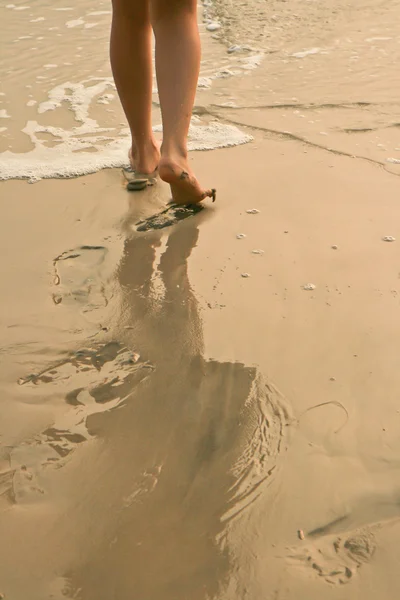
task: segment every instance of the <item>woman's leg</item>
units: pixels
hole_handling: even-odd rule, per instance
[[[150,0],[151,20],[156,40],[156,70],[163,125],[163,138],[159,168],[161,178],[170,184],[174,202],[182,204],[195,203],[213,194],[212,190],[203,190],[189,167],[187,152],[187,137],[197,85],[200,63],[200,41],[197,22],[197,0]]]
[[[152,91],[151,27],[148,0],[113,0],[113,13],[110,46],[110,57],[113,74],[118,93],[131,130],[132,140],[132,165],[134,169],[143,173],[152,173],[159,163],[159,149],[152,132],[151,121]]]

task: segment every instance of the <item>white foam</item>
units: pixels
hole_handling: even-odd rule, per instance
[[[218,121],[214,121],[206,125],[195,125],[191,124],[189,129],[188,144],[188,150],[192,151],[197,150],[211,150],[219,148],[225,148],[239,145],[247,143],[253,140],[252,136],[246,134],[242,132],[235,126],[219,123]],[[155,132],[162,131],[161,124],[152,128]]]
[[[107,15],[111,14],[111,11],[95,11],[93,12],[87,13],[87,16],[98,16]]]
[[[89,29],[94,27],[98,25],[100,23],[96,22],[91,22],[93,23],[86,23],[84,26],[85,29]]]
[[[218,148],[224,148],[231,147],[248,143],[253,140],[253,137],[244,133],[234,126],[217,122],[213,122],[209,125],[191,126],[189,131],[188,146],[188,150],[212,150]]]
[[[77,18],[79,19],[71,20],[66,22],[66,27],[69,28],[74,28],[78,26],[82,25],[85,23],[83,19],[81,18]]]
[[[310,49],[294,53],[290,56],[297,58],[303,58],[308,56],[317,54],[321,52],[321,48],[317,47],[315,47]]]
[[[246,45],[242,45],[234,44],[227,49],[227,53],[230,54],[236,53],[239,52],[248,52],[253,50],[250,46]]]
[[[110,94],[105,94],[98,98],[97,103],[100,104],[109,104],[111,100],[113,100],[115,96],[116,95],[112,94],[108,93]]]
[[[247,70],[251,70],[255,69],[260,66],[261,63],[263,58],[263,53],[258,53],[260,54],[255,54],[242,59],[243,66],[242,68]]]
[[[89,137],[79,138],[79,133],[87,133],[82,126],[71,131],[67,138],[64,130],[51,127],[40,127],[36,121],[29,121],[23,132],[29,134],[35,146],[33,151],[23,154],[18,154],[7,151],[0,155],[0,180],[28,178],[33,182],[43,178],[69,178],[92,173],[105,168],[120,167],[126,165],[130,138],[128,129],[124,130],[124,135],[113,139],[109,137],[96,135]],[[189,150],[208,150],[239,145],[249,142],[252,138],[233,126],[215,122],[209,125],[199,126],[191,126],[189,134],[188,146]],[[59,144],[53,147],[47,147],[43,141],[37,137],[37,133],[49,133],[60,140]],[[97,150],[85,152],[83,150]]]
[[[30,20],[31,23],[34,23],[43,21],[46,19],[43,17],[38,17],[38,18]]]
[[[0,155],[0,179],[29,178],[32,182],[42,178],[71,177],[92,173],[104,168],[113,167],[120,167],[126,164],[127,151],[130,141],[129,129],[125,127],[121,130],[100,127],[95,119],[89,116],[90,103],[97,98],[109,99],[113,95],[104,93],[110,87],[115,88],[111,77],[107,78],[94,78],[78,83],[70,82],[57,86],[48,93],[48,100],[39,104],[38,115],[68,105],[74,114],[77,126],[67,130],[60,127],[43,126],[36,121],[28,121],[23,131],[30,139],[34,149],[24,154],[7,151]],[[206,125],[198,124],[190,126],[188,145],[189,150],[208,150],[248,143],[252,138],[235,127],[215,121]],[[53,136],[53,143],[50,147],[45,140],[41,139],[42,132]],[[162,127],[158,126],[155,130],[160,131]],[[8,117],[5,110],[1,111]]]
[[[200,89],[207,89],[211,87],[212,83],[212,79],[209,77],[199,77],[197,87]]]
[[[0,127],[0,133],[1,133],[7,130],[7,127]]]
[[[116,88],[111,77],[107,77],[99,80],[95,78],[78,83],[67,82],[59,85],[52,89],[48,95],[48,100],[41,103],[38,109],[39,114],[57,109],[64,102],[69,103],[72,111],[75,113],[75,120],[93,126],[94,121],[88,117],[89,106],[92,100],[99,94],[103,94],[108,87]],[[94,81],[98,82],[86,87],[85,83],[91,83]]]
[[[10,116],[7,112],[6,109],[1,109],[0,112],[0,118],[10,118]]]
[[[26,106],[31,107],[37,104],[37,101],[35,100],[29,100],[26,105]]]

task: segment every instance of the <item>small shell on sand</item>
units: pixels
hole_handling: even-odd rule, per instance
[[[207,30],[213,32],[218,30],[222,27],[221,26],[219,23],[213,22],[214,23],[209,23],[206,27]]]
[[[242,233],[240,233],[236,235],[236,238],[239,239],[244,239],[246,236],[246,234]]]
[[[264,254],[264,250],[258,249],[254,249],[253,251],[252,249],[252,254],[260,255]]]
[[[310,291],[311,291],[316,289],[316,285],[315,285],[311,283],[306,283],[308,284],[303,285],[303,290]]]
[[[304,540],[305,538],[305,536],[303,530],[299,529],[297,533],[298,537],[300,540]]]
[[[338,246],[337,245],[333,245],[332,244],[331,249],[336,250],[338,249]]]
[[[259,214],[260,211],[258,209],[254,208],[252,209],[250,209],[246,210],[246,213],[249,214]]]
[[[249,278],[250,276],[250,274],[248,273],[242,273],[241,276],[243,278]]]
[[[397,239],[395,237],[391,236],[386,236],[382,237],[382,240],[386,242],[393,242]]]

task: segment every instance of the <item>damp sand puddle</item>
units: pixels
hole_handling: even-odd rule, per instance
[[[230,559],[221,551],[226,528],[249,511],[261,493],[273,482],[278,465],[286,450],[292,421],[289,404],[257,368],[238,363],[205,358],[199,304],[189,284],[187,262],[200,236],[196,211],[169,211],[167,234],[164,225],[153,219],[137,221],[137,231],[125,239],[122,254],[116,268],[114,286],[106,286],[103,270],[108,247],[87,245],[66,250],[53,259],[52,296],[55,311],[78,311],[93,322],[97,310],[106,302],[115,316],[94,336],[75,344],[75,349],[52,351],[54,358],[46,361],[46,349],[41,357],[42,367],[30,370],[26,359],[18,368],[24,372],[12,386],[15,400],[25,406],[51,409],[53,418],[31,435],[20,438],[10,431],[1,450],[1,519],[3,536],[9,527],[22,527],[19,511],[24,508],[26,555],[17,542],[2,563],[6,570],[19,552],[25,573],[16,581],[2,573],[5,590],[17,596],[30,586],[30,573],[35,572],[35,587],[30,598],[37,600],[59,588],[63,596],[72,597],[82,590],[86,598],[105,598],[116,589],[122,599],[138,589],[145,598],[154,589],[160,596],[172,585],[150,575],[155,564],[161,572],[167,563],[174,580],[171,598],[203,597],[203,589],[214,595],[223,589],[223,580],[230,570]],[[42,551],[31,552],[36,540],[35,527],[45,526],[47,542]],[[129,576],[132,569],[120,564],[127,552],[134,557],[134,579]],[[63,540],[67,543],[62,553],[54,553],[49,562],[47,550]],[[95,521],[103,522],[101,529],[86,539],[86,528]],[[199,569],[205,570],[200,590],[191,573]],[[112,577],[101,568],[105,555],[111,567]],[[75,563],[75,542],[80,543],[79,562]],[[183,227],[173,229],[171,219],[182,222]],[[165,354],[166,339],[174,340]],[[18,349],[12,347],[18,361]]]

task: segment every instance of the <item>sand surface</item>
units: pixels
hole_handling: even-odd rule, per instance
[[[393,600],[399,596],[400,488],[400,372],[398,361],[400,332],[399,85],[400,34],[398,1],[328,2],[249,3],[241,18],[234,2],[205,3],[207,19],[222,26],[209,32],[199,10],[204,51],[201,82],[194,111],[192,144],[239,145],[190,154],[199,179],[218,190],[217,202],[200,210],[165,210],[169,190],[162,182],[140,194],[127,193],[120,168],[98,168],[123,164],[128,140],[107,64],[108,4],[86,1],[78,8],[69,2],[55,10],[42,1],[33,7],[0,8],[7,25],[1,66],[5,73],[0,109],[5,111],[0,164],[1,185],[0,254],[0,593],[8,600]],[[53,147],[73,175],[75,153],[81,154],[86,176],[54,179],[46,165]],[[58,85],[60,106],[40,111]],[[154,92],[154,120],[159,124],[158,97]],[[34,25],[38,51],[28,38]],[[97,43],[98,53],[84,52]],[[58,45],[49,39],[61,32]],[[260,12],[255,23],[251,6]]]

